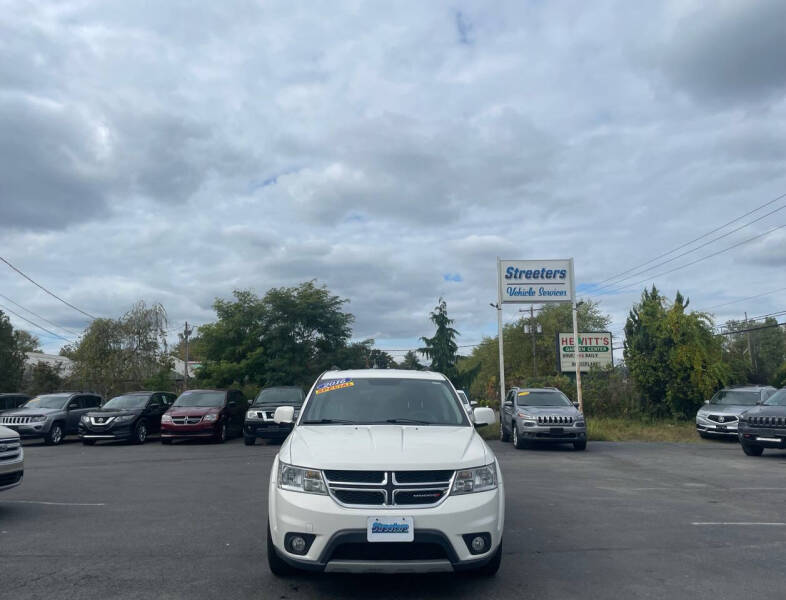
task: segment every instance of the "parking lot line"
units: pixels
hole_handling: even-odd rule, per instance
[[[104,503],[79,503],[57,502],[27,500],[0,500],[0,504],[5,503],[13,503],[34,504],[41,505],[64,506],[92,507],[103,506],[107,505]]]

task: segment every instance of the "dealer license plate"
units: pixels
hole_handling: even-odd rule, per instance
[[[725,431],[727,430],[727,426],[723,425],[718,425],[717,428],[718,431]]]
[[[367,542],[414,542],[414,521],[412,517],[393,517],[381,516],[379,517],[369,517],[367,523]]]

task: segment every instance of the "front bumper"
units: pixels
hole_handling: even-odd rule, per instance
[[[20,437],[24,439],[44,438],[48,433],[52,423],[51,421],[42,421],[38,422],[25,424],[4,424],[2,425],[19,433]]]
[[[163,439],[176,439],[203,438],[216,437],[221,421],[220,421],[206,423],[202,422],[192,425],[177,425],[169,423],[161,423],[160,436]]]
[[[24,471],[24,451],[21,447],[17,456],[9,459],[5,458],[0,460],[0,491],[15,487],[21,484]]]
[[[246,420],[244,424],[244,435],[250,437],[256,437],[266,439],[282,439],[287,437],[293,428],[292,424],[278,424],[272,421],[254,420]]]
[[[401,508],[348,508],[340,506],[329,496],[280,490],[275,479],[279,464],[277,459],[273,466],[269,494],[269,523],[272,540],[277,552],[284,561],[303,569],[333,572],[417,572],[456,571],[480,566],[491,560],[501,541],[504,523],[504,487],[498,472],[498,489],[489,491],[450,497],[435,507],[411,509]],[[368,542],[366,529],[369,517],[391,517],[402,516],[413,517],[415,542],[388,542],[385,546],[395,546],[393,556],[385,556],[380,544]],[[303,533],[313,535],[313,540],[306,555],[292,554],[285,549],[284,540],[287,533]],[[477,555],[471,553],[462,535],[484,533],[490,534],[491,542],[487,551]],[[337,550],[346,543],[362,556],[342,554]],[[445,551],[441,556],[423,553],[427,548]],[[411,549],[412,557],[406,556]]]
[[[566,443],[586,441],[587,439],[586,427],[566,426],[562,427],[558,426],[526,425],[522,420],[518,424],[518,434],[521,439],[534,442],[555,443]]]
[[[738,440],[742,443],[776,449],[786,449],[786,431],[782,428],[752,427],[741,426],[738,435]]]
[[[712,435],[723,437],[730,436],[736,437],[738,432],[738,422],[737,420],[724,423],[720,423],[701,417],[696,417],[696,426],[697,432]]]
[[[81,421],[78,430],[78,434],[81,439],[108,440],[113,440],[118,439],[125,440],[133,437],[133,422],[113,427],[101,427],[86,425]]]

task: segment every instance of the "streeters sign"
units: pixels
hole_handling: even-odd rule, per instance
[[[573,275],[572,260],[502,260],[498,261],[499,275],[499,296],[502,303],[539,303],[570,302],[574,300]]]
[[[578,334],[579,342],[579,364],[581,372],[587,372],[593,367],[603,368],[613,365],[612,348],[612,337],[610,332],[587,332]],[[576,372],[574,337],[572,333],[557,333],[557,353],[559,364],[559,371],[564,372]]]

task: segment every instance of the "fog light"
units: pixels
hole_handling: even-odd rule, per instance
[[[486,543],[485,539],[481,536],[477,536],[472,539],[471,545],[473,553],[479,554],[485,551],[486,547]]]
[[[292,551],[297,554],[303,554],[307,545],[305,540],[299,536],[293,536],[290,541],[290,546]]]
[[[286,550],[292,554],[301,555],[307,554],[311,546],[315,536],[313,534],[299,533],[293,533],[286,533],[284,544]]]
[[[491,538],[490,533],[477,533],[463,534],[462,536],[468,549],[472,555],[476,555],[485,553],[489,551],[491,547]]]

